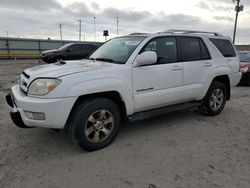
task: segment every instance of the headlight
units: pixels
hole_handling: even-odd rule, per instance
[[[248,71],[248,67],[243,67],[241,68],[240,69],[241,74],[242,73],[246,73]]]
[[[33,81],[30,85],[28,89],[28,94],[35,95],[45,95],[49,93],[60,84],[61,80],[57,79],[50,78],[52,79],[44,78],[39,78],[41,79],[37,79]]]

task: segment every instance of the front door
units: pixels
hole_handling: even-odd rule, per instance
[[[175,37],[158,37],[153,39],[143,48],[141,52],[148,51],[155,51],[157,54],[157,63],[152,65],[143,66],[137,67],[133,67],[133,83],[134,105],[135,111],[139,111],[161,107],[168,105],[175,104],[181,101],[182,89],[183,67],[182,63],[177,62],[177,42]]]

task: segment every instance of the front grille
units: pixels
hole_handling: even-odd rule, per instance
[[[28,79],[31,77],[27,74],[28,73],[23,72],[22,74]]]
[[[19,85],[22,92],[26,95],[27,95],[28,86],[28,82],[30,77],[27,73],[23,72],[20,76]]]
[[[26,95],[27,95],[27,91],[25,91],[21,88],[20,88],[22,93]]]

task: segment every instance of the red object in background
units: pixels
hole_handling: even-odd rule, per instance
[[[241,51],[243,52],[238,52],[238,55],[240,59],[240,70],[242,73],[242,77],[240,81],[240,84],[245,84],[250,86],[250,51]]]

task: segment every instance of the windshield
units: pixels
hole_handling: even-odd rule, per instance
[[[238,54],[241,62],[249,62],[250,64],[250,52],[239,52]]]
[[[64,50],[68,48],[68,47],[72,45],[72,43],[68,43],[70,44],[66,44],[59,48],[59,50]]]
[[[128,59],[133,52],[136,48],[142,41],[145,37],[146,36],[127,36],[125,37],[115,38],[111,40],[104,44],[93,53],[89,58],[92,59],[103,61],[111,62],[112,63],[125,64]]]

